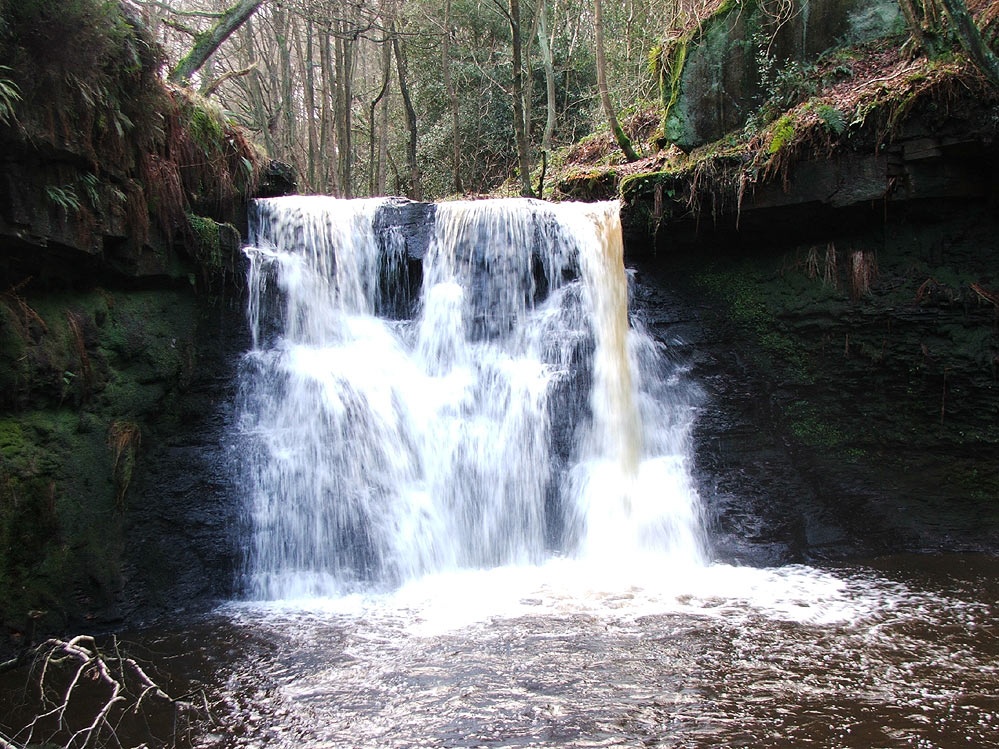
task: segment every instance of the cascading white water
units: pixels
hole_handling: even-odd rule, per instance
[[[685,456],[694,392],[677,375],[660,346],[629,321],[617,204],[550,204],[521,200],[446,203],[435,206],[417,300],[410,301],[410,264],[400,230],[375,224],[385,202],[294,197],[258,201],[251,233],[248,314],[254,343],[241,370],[239,438],[252,541],[247,564],[249,595],[264,599],[337,595],[360,588],[392,586],[435,571],[538,562],[553,555],[619,558],[639,551],[669,556],[676,563],[700,563],[702,554],[697,497],[689,482]]]

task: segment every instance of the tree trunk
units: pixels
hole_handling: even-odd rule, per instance
[[[400,90],[403,99],[408,133],[407,150],[407,158],[410,174],[410,184],[407,196],[415,200],[420,200],[422,196],[421,182],[417,157],[417,124],[416,115],[409,90],[406,62],[399,35],[395,34],[393,38],[393,49],[395,53]]]
[[[441,49],[442,59],[442,75],[446,93],[449,99],[452,123],[452,168],[454,188],[456,194],[460,195],[464,193],[464,189],[461,177],[460,160],[461,153],[460,134],[459,102],[451,75],[450,45],[451,29],[451,0],[446,0],[444,11],[444,26]]]
[[[276,155],[276,146],[271,129],[270,117],[266,108],[261,80],[263,75],[259,67],[255,41],[251,24],[247,22],[245,29],[245,46],[247,50],[249,63],[252,70],[248,79],[248,90],[250,101],[250,106],[253,116],[263,135],[267,154],[274,159]]]
[[[335,193],[339,191],[338,173],[335,169],[331,169],[330,165],[333,160],[329,158],[330,146],[336,147],[333,125],[335,114],[332,110],[330,93],[335,85],[334,73],[330,54],[331,36],[327,28],[320,41],[320,64],[323,81],[323,100],[321,112],[320,142],[327,157],[322,159],[324,191]]]
[[[604,49],[602,5],[602,0],[594,0],[594,18],[597,74],[598,88],[602,106],[610,128],[627,161],[637,161],[638,156],[633,147],[630,140],[621,127],[617,119],[610,97],[606,73],[606,61]]]
[[[238,29],[266,0],[242,0],[238,4],[224,12],[216,25],[209,31],[198,36],[193,47],[170,73],[169,78],[174,83],[187,84],[190,78],[228,37]]]
[[[281,154],[301,172],[301,163],[294,157],[297,144],[297,115],[294,97],[293,70],[291,57],[290,40],[293,30],[293,18],[279,4],[274,12],[276,41],[278,46],[278,75],[276,88],[280,91],[280,110],[283,122],[280,141]]]
[[[369,195],[375,195],[380,194],[381,154],[381,148],[379,147],[376,160],[376,112],[378,105],[384,98],[388,90],[391,74],[392,48],[389,42],[384,40],[382,54],[382,72],[383,78],[381,87],[375,98],[370,102],[369,123]],[[385,140],[386,135],[384,131],[378,145]]]
[[[519,0],[510,0],[510,14],[509,19],[512,33],[513,55],[513,108],[515,137],[517,146],[521,188],[521,195],[525,197],[534,197],[531,181],[530,166],[530,155],[525,118],[523,95],[524,96],[522,54],[522,43],[520,31],[520,9]]]
[[[384,97],[380,109],[380,114],[381,136],[379,140],[378,153],[378,164],[377,183],[376,190],[378,195],[385,195],[387,192],[387,178],[390,155],[389,150],[389,99]]]
[[[547,21],[546,0],[540,0],[538,32],[539,49],[541,53],[546,83],[546,105],[547,109],[546,122],[541,143],[541,148],[544,153],[550,151],[556,119],[556,84],[552,53],[547,36]]]
[[[353,185],[352,162],[353,158],[352,129],[352,111],[353,43],[346,34],[337,34],[334,39],[334,49],[336,57],[337,74],[337,114],[336,118],[338,139],[338,166],[341,196],[348,198],[353,197]]]
[[[985,42],[964,0],[939,0],[955,29],[960,42],[968,55],[988,80],[992,86],[999,88],[999,60]]]
[[[917,50],[924,50],[929,54],[933,54],[923,24],[922,19],[916,9],[913,0],[899,0],[899,5],[909,29],[910,35],[917,45]]]
[[[308,187],[315,192],[318,184],[317,168],[318,152],[318,138],[316,118],[315,91],[315,73],[313,43],[314,32],[313,23],[309,20],[306,27],[306,46],[305,55],[302,63],[306,69],[305,82],[305,95],[306,115],[308,122]]]

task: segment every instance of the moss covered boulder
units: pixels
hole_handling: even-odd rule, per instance
[[[695,19],[685,24],[681,18],[666,34],[660,47],[653,52],[653,63],[658,73],[664,108],[661,143],[674,143],[686,152],[740,128],[770,100],[776,107],[801,97],[800,87],[808,84],[805,69],[823,53],[836,46],[857,44],[905,32],[904,20],[897,3],[890,0],[796,0],[784,4],[764,0],[723,0],[706,19]]]

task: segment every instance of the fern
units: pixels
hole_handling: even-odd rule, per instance
[[[81,202],[74,189],[70,184],[62,187],[52,186],[47,186],[45,189],[48,199],[55,204],[67,211],[78,212],[81,208]]]
[[[7,125],[13,117],[15,104],[21,99],[20,91],[17,85],[9,78],[0,78],[0,123]],[[9,66],[0,66],[0,72],[5,72],[10,71]]]
[[[847,124],[845,116],[839,109],[829,104],[821,104],[815,108],[815,113],[822,121],[828,131],[836,135],[840,135],[846,130]]]
[[[92,207],[97,208],[101,202],[101,198],[99,188],[100,183],[98,177],[92,173],[88,173],[82,176],[81,180],[83,184],[83,189]]]
[[[772,137],[768,147],[768,153],[775,154],[785,145],[794,139],[796,133],[796,129],[794,121],[788,114],[775,121],[771,133]]]

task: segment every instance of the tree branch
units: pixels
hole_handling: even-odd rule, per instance
[[[207,61],[208,57],[260,7],[265,0],[241,0],[238,4],[225,11],[216,25],[209,31],[199,36],[191,50],[170,73],[169,78],[172,82],[184,84],[188,82],[191,76]]]
[[[954,26],[961,44],[970,58],[993,86],[999,88],[999,58],[987,45],[964,0],[939,0]]]
[[[220,86],[227,81],[248,75],[258,69],[256,63],[239,70],[230,70],[213,81],[199,92],[204,96],[207,97],[215,93]]]
[[[193,704],[185,700],[173,698],[161,689],[134,659],[122,656],[114,640],[114,657],[105,657],[91,636],[78,636],[69,640],[49,639],[33,649],[33,680],[38,692],[38,709],[31,721],[12,736],[0,736],[0,749],[19,749],[36,744],[63,749],[72,749],[100,745],[121,745],[116,734],[125,715],[136,715],[143,711],[144,703],[154,698],[174,710],[195,709]],[[207,701],[203,699],[208,717]]]
[[[196,29],[193,28],[174,19],[164,18],[160,20],[164,25],[177,31],[196,38],[200,32]]]
[[[165,11],[175,16],[183,17],[220,18],[222,14],[216,12],[178,9],[166,3],[159,0],[129,0],[133,3],[141,7],[148,8],[154,8]]]

